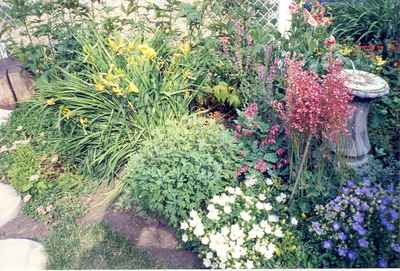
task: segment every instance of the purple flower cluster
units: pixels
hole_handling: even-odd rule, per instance
[[[400,194],[392,185],[385,189],[373,184],[367,179],[360,183],[353,181],[348,181],[345,186],[340,189],[341,193],[334,198],[324,206],[320,206],[316,207],[318,220],[312,222],[310,230],[322,244],[327,253],[331,253],[350,263],[362,262],[363,255],[369,255],[367,261],[371,261],[371,252],[378,251],[379,255],[376,255],[375,262],[379,267],[388,267],[394,259],[400,259]]]

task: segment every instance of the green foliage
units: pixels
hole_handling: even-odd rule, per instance
[[[180,122],[168,121],[166,128],[158,128],[153,131],[153,138],[143,143],[141,150],[131,158],[125,179],[126,185],[124,200],[134,201],[147,210],[153,211],[164,216],[174,226],[187,217],[190,210],[202,206],[207,199],[220,192],[227,186],[234,182],[234,173],[238,165],[237,161],[239,153],[239,148],[233,137],[221,126],[210,120],[199,118],[190,118]]]
[[[91,175],[102,177],[111,177],[119,171],[139,145],[141,141],[149,136],[150,131],[168,119],[178,118],[189,113],[193,98],[201,91],[204,79],[201,69],[197,69],[197,58],[191,51],[190,44],[184,43],[175,47],[169,37],[159,32],[146,40],[142,35],[132,39],[126,39],[116,35],[108,38],[106,33],[91,29],[81,34],[78,38],[84,51],[78,52],[80,61],[86,66],[81,72],[77,72],[61,69],[61,75],[56,75],[49,81],[42,78],[38,82],[41,103],[50,110],[59,114],[59,125],[62,136],[59,140],[60,151],[66,154],[83,167],[85,171]]]
[[[33,149],[30,145],[24,145],[17,148],[14,154],[12,155],[11,166],[6,174],[9,176],[11,185],[19,192],[26,192],[33,188],[36,180],[32,180],[30,177],[36,175],[39,169],[39,162]],[[43,183],[39,181],[37,184],[38,189],[43,189]]]
[[[345,0],[341,1],[336,1],[329,4],[330,11],[335,17],[333,29],[334,29],[335,36],[343,40],[349,40],[366,44],[373,42],[384,43],[386,39],[390,39],[394,40],[399,38],[400,32],[400,15],[399,11],[400,7],[400,2],[397,0],[365,0],[361,1],[355,0]]]

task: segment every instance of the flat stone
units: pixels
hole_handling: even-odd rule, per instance
[[[10,117],[12,112],[14,111],[10,110],[0,109],[0,126],[6,124]]]
[[[0,227],[1,227],[10,221],[17,217],[21,207],[21,199],[17,192],[10,186],[2,183],[0,183]]]
[[[39,243],[26,239],[9,239],[5,240],[0,240],[0,270],[41,270],[46,269],[47,261],[47,256],[44,247]]]
[[[17,238],[29,239],[36,240],[41,240],[45,239],[48,235],[49,230],[47,225],[41,222],[35,220],[20,213],[17,217],[0,228],[0,239]]]

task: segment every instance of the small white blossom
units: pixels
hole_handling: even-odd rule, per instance
[[[180,229],[185,230],[186,230],[190,227],[189,226],[187,222],[182,222],[180,228]]]
[[[275,215],[269,215],[268,217],[268,221],[271,222],[275,223],[279,221],[279,217]]]
[[[280,227],[277,227],[274,232],[274,235],[279,238],[285,237],[284,236],[284,235]]]
[[[205,236],[201,239],[201,243],[204,245],[208,245],[210,241],[208,237],[206,236]]]
[[[211,267],[211,261],[208,259],[204,259],[203,261],[203,265],[207,268]]]
[[[223,211],[227,214],[230,214],[232,211],[231,207],[228,205],[224,206],[224,207]]]
[[[38,174],[30,176],[29,181],[33,182],[38,180],[40,176]]]
[[[244,221],[249,222],[251,219],[251,214],[250,216],[249,212],[243,211],[240,213],[240,216]]]
[[[256,207],[259,211],[260,210],[264,209],[264,204],[260,202],[258,202],[256,203]]]
[[[265,203],[264,202],[263,207],[266,211],[271,211],[273,208],[271,204],[269,203]]]
[[[251,187],[253,186],[257,183],[257,179],[253,176],[248,178],[245,180],[245,186],[247,187]]]
[[[295,226],[298,225],[298,220],[294,217],[292,217],[291,220],[291,224]]]
[[[205,234],[204,227],[202,224],[198,224],[195,228],[193,232],[194,235],[199,238]]]
[[[265,194],[260,194],[258,198],[260,198],[258,199],[262,201],[266,200],[266,198]]]
[[[183,242],[187,242],[188,240],[188,235],[187,234],[183,234],[182,236],[182,240]]]
[[[273,184],[273,180],[271,178],[267,178],[266,181],[267,186],[268,185],[272,185]]]
[[[279,203],[284,203],[282,202],[286,201],[287,196],[285,195],[287,194],[281,193],[280,195],[276,197],[276,201]]]
[[[248,260],[246,263],[246,268],[249,269],[253,269],[254,267],[254,263],[253,262]]]

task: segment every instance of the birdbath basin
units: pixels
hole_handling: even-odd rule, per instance
[[[354,96],[353,102],[354,110],[348,121],[348,128],[349,134],[345,136],[342,142],[337,150],[345,157],[348,164],[355,169],[359,168],[366,164],[368,160],[368,154],[371,149],[368,133],[367,123],[369,110],[372,101],[389,93],[389,85],[384,79],[374,74],[358,70],[345,70],[346,77],[345,86],[351,89]]]

